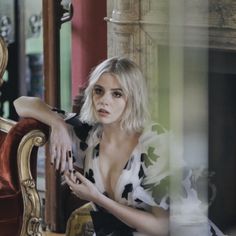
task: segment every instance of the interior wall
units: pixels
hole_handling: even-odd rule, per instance
[[[86,85],[91,68],[92,68],[98,64],[103,60],[107,58],[107,27],[106,23],[104,19],[106,17],[107,9],[106,0],[95,1],[93,0],[74,0],[72,2],[74,9],[74,14],[72,20],[72,69],[71,67],[72,75],[72,83],[71,87],[72,93],[72,98],[75,98],[79,93],[79,89],[84,87]]]

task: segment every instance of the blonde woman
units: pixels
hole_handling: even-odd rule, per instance
[[[37,98],[27,97],[21,97],[14,102],[16,110],[20,116],[35,118],[51,126],[50,144],[51,148],[51,161],[63,174],[66,169],[65,178],[72,191],[80,198],[94,203],[94,209],[91,213],[96,235],[168,235],[169,229],[168,210],[169,206],[168,183],[169,174],[168,165],[168,134],[157,124],[151,122],[149,118],[145,80],[138,66],[128,58],[114,57],[106,60],[97,66],[91,74],[88,85],[85,91],[84,103],[81,110],[78,123],[80,128],[75,132],[73,125],[69,125],[71,118],[70,114],[64,118],[56,113],[46,104]],[[74,164],[83,169],[84,175],[73,170],[72,155],[77,159]],[[85,125],[88,129],[89,124],[88,134],[83,141],[79,134]]]

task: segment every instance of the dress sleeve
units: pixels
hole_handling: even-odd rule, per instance
[[[213,173],[208,173],[208,170],[200,166],[193,169],[186,163],[180,154],[176,153],[174,162],[175,166],[170,169],[169,160],[169,144],[174,144],[174,135],[170,132],[163,129],[157,124],[153,124],[151,128],[142,138],[144,149],[141,159],[144,172],[144,176],[142,180],[139,198],[147,204],[151,206],[158,206],[166,210],[169,210],[169,205],[175,203],[174,215],[171,216],[173,221],[173,216],[181,222],[188,223],[204,222],[208,224],[208,229],[209,231],[207,235],[223,236],[224,234],[208,219],[206,214],[208,206],[205,197],[207,197],[202,195],[206,189],[206,182]],[[216,191],[214,186],[208,182],[211,191],[211,201],[213,201],[216,195]],[[171,185],[177,187],[170,195],[169,188],[171,180]]]
[[[79,167],[77,168],[83,169],[84,168],[84,164],[85,154],[88,147],[87,141],[88,139],[89,133],[91,129],[91,126],[88,125],[80,122],[78,125],[74,125],[75,121],[73,121],[73,123],[66,121],[71,127],[71,136],[73,144],[72,149],[73,156],[74,162],[74,167]]]
[[[89,125],[80,121],[78,113],[70,113],[63,110],[60,110],[56,108],[51,109],[58,113],[65,121],[68,124],[70,135],[72,139],[73,144],[72,149],[74,163],[73,165],[78,168],[83,169],[84,165],[85,152],[88,146],[87,144],[87,140],[89,133],[92,128],[93,127]]]
[[[67,125],[69,126],[70,134],[72,141],[72,149],[73,165],[76,169],[76,167],[83,170],[84,166],[85,150],[82,150],[81,147],[81,140],[77,137],[73,128],[71,125]]]
[[[168,210],[169,206],[169,202],[174,200],[176,201],[188,203],[191,202],[192,206],[197,208],[201,202],[198,198],[197,188],[195,183],[196,177],[193,170],[187,166],[181,155],[175,155],[174,167],[170,168],[170,162],[169,164],[170,157],[169,152],[170,142],[173,146],[173,135],[171,132],[164,129],[158,124],[153,124],[150,130],[146,133],[143,141],[144,151],[142,155],[142,163],[144,172],[144,176],[141,184],[146,195],[152,200],[149,204],[153,206],[158,206]],[[169,190],[170,182],[178,187],[179,192],[175,192],[170,196]]]
[[[141,182],[141,188],[142,193],[140,194],[143,201],[147,204],[153,206],[158,206],[164,208],[166,211],[169,207],[169,174],[170,176],[169,169],[169,133],[158,124],[153,124],[142,136],[140,141],[142,142],[143,151],[141,155],[141,160],[144,173],[144,176]]]

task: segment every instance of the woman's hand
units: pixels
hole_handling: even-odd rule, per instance
[[[54,164],[56,169],[59,170],[59,167],[61,172],[64,172],[66,166],[66,162],[68,162],[68,166],[69,170],[73,170],[72,146],[72,142],[67,125],[62,120],[61,122],[57,122],[53,125],[51,126],[50,143],[50,148],[51,162],[52,166]]]
[[[65,179],[70,188],[74,194],[78,197],[83,200],[91,201],[95,203],[96,203],[96,201],[101,194],[93,183],[86,178],[81,174],[78,172],[71,173],[71,174],[67,172],[65,175]]]
[[[22,96],[15,100],[14,103],[15,108],[19,116],[24,117],[31,117],[36,119],[50,126],[51,127],[50,144],[51,163],[55,165],[56,169],[60,169],[62,173],[65,169],[66,162],[68,161],[68,167],[71,171],[73,169],[72,148],[72,141],[70,137],[68,127],[61,116],[56,113],[52,111],[52,107],[51,107],[39,98],[37,97],[32,97]]]

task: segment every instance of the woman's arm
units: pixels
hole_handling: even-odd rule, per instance
[[[168,235],[168,213],[167,213],[162,209],[157,207],[153,208],[153,214],[127,206],[121,204],[107,197],[102,194],[100,194],[98,198],[95,201],[95,203],[106,209],[109,212],[118,218],[130,227],[136,229],[138,232],[143,233],[146,235],[157,235],[159,236],[164,235]]]
[[[72,171],[72,160],[71,155],[72,145],[72,141],[68,131],[68,127],[61,116],[56,113],[52,111],[50,106],[42,101],[39,97],[30,97],[22,96],[14,101],[14,105],[17,112],[19,116],[24,117],[29,117],[34,118],[50,126],[51,130],[50,139],[50,147],[51,163],[54,164],[55,159],[55,165],[56,169],[61,169],[59,170],[64,171],[66,162],[68,156],[68,161],[69,167]]]
[[[20,117],[31,117],[36,119],[50,126],[53,126],[57,121],[59,122],[63,122],[63,119],[56,113],[51,110],[52,108],[47,104],[37,97],[30,97],[24,96],[17,98],[13,103],[16,110],[16,111]]]
[[[76,176],[80,182],[76,181],[68,173],[65,177],[66,181],[70,187],[73,192],[80,198],[85,200],[94,202],[104,208],[131,228],[135,228],[138,232],[143,233],[147,235],[168,235],[168,213],[161,209],[157,207],[153,208],[153,214],[123,205],[109,198],[102,194],[96,189],[95,185],[79,173],[76,172]]]

